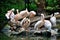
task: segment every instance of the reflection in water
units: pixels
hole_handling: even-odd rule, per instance
[[[57,37],[56,36],[52,36],[53,37],[47,38],[47,37],[21,37],[20,35],[18,38],[17,36],[12,36],[12,40],[60,40],[60,38],[59,39],[57,39]],[[5,28],[5,30],[2,31],[5,32],[6,34],[11,35],[9,34],[10,32],[8,33],[6,30],[6,29],[8,30],[8,27],[7,28]],[[58,23],[58,27],[60,27],[60,24]],[[49,36],[49,34],[47,36]],[[60,33],[60,32],[59,32]],[[32,34],[31,35],[32,35]],[[59,35],[60,35],[60,34]]]
[[[53,36],[49,38],[45,37],[14,37],[13,40],[60,40],[56,38],[58,37],[55,36]]]
[[[58,37],[55,36],[51,37],[51,40],[57,40],[57,38]]]

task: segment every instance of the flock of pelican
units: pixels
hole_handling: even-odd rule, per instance
[[[9,20],[9,25],[11,26],[10,30],[11,28],[11,31],[13,31],[18,28],[19,28],[19,31],[24,30],[28,31],[30,29],[28,29],[30,25],[31,21],[29,20],[34,17],[35,17],[36,13],[35,11],[30,11],[30,13],[26,7],[26,10],[20,11],[20,13],[18,9],[15,11],[18,13],[14,14],[15,9],[14,8],[12,9],[8,11],[7,12],[5,15],[8,20]],[[56,31],[51,28],[54,26],[56,26],[56,17],[54,17],[60,13],[58,12],[51,14],[50,20],[46,20],[44,15],[45,14],[41,13],[40,20],[36,22],[33,29],[36,30],[41,30],[41,26],[42,27],[46,29],[47,29],[47,31],[51,32],[53,36],[53,33],[58,33]],[[17,28],[17,26],[18,26],[18,27]],[[43,26],[44,26],[45,27],[43,27]]]

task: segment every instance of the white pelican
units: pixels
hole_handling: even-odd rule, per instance
[[[15,20],[16,21],[17,21],[23,18],[27,17],[31,18],[35,16],[37,14],[35,13],[37,12],[33,11],[28,12],[27,7],[26,10],[24,10],[20,12],[19,11],[17,8],[16,12],[17,10],[17,14],[15,16],[13,12],[15,10],[13,9],[9,11],[8,12],[6,15],[7,19],[11,19],[14,18]]]
[[[44,27],[48,29],[50,31],[51,31],[52,25],[50,21],[48,20],[44,20],[45,24],[44,22]]]
[[[38,30],[38,28],[44,25],[44,16],[45,15],[41,14],[41,20],[40,20],[34,25],[34,29],[37,30]]]
[[[36,14],[36,12],[34,11],[30,11],[29,14],[29,18],[33,18]]]
[[[14,8],[10,10],[6,13],[8,14],[5,14],[6,18],[11,20],[8,21],[12,21],[10,22],[15,23],[15,19],[14,18],[15,16],[14,11],[15,9]]]
[[[14,11],[15,9],[14,8],[10,10],[6,13],[8,14],[5,14],[6,18],[9,19],[13,19],[14,17]]]
[[[54,17],[52,13],[50,20],[53,26],[56,26],[56,18],[54,14]]]
[[[36,13],[35,11],[30,11],[29,13],[27,7],[26,10],[24,10],[19,13],[18,10],[17,11],[18,14],[15,15],[15,20],[19,20],[26,17],[32,18],[33,17],[37,14]]]
[[[41,20],[36,23],[34,27],[35,30],[38,30],[39,27],[41,27],[41,24],[44,25],[44,27],[48,29],[49,30],[45,30],[51,32],[51,34],[52,36],[58,34],[57,32],[58,30],[57,29],[55,30],[52,29],[52,25],[50,21],[48,20],[43,19],[44,15],[45,14],[40,15],[43,16]],[[39,32],[41,31],[36,31]],[[42,31],[43,31],[43,30],[42,29]],[[43,22],[43,24],[42,23]]]
[[[29,19],[25,17],[21,22],[21,26],[25,29],[27,29],[29,27],[30,23],[30,19]]]
[[[57,15],[60,13],[58,12],[53,13],[56,15]]]
[[[34,27],[34,29],[38,29],[36,28],[40,27],[44,25],[44,27],[48,29],[50,32],[51,30],[52,25],[51,22],[49,20],[45,20],[44,18],[44,14],[41,14],[41,20],[36,23]]]
[[[19,13],[17,9],[17,14],[15,16],[15,20],[17,21],[23,18],[28,16],[29,13],[27,9],[25,10],[24,10],[20,12]]]
[[[19,11],[19,10],[17,9],[16,11],[18,15]]]
[[[60,14],[58,13],[60,12],[56,12],[56,13],[53,14],[55,15],[51,14],[51,16],[50,20],[53,26],[56,26],[56,15]]]

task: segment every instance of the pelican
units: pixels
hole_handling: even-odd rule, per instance
[[[30,19],[29,19],[25,17],[24,19],[23,17],[23,21],[22,19],[21,24],[22,28],[27,29],[29,27],[30,23]]]
[[[14,8],[10,10],[6,13],[8,14],[5,14],[6,18],[9,19],[13,19],[14,17],[14,11],[15,9]]]
[[[55,30],[52,29],[52,25],[50,21],[48,20],[42,19],[44,18],[44,14],[41,14],[41,20],[40,20],[34,25],[34,29],[37,30],[38,30],[38,28],[44,25],[44,27],[48,29],[49,30],[45,30],[52,33],[51,34],[52,36],[58,34],[57,31],[57,29]],[[36,31],[39,32],[41,31]],[[42,22],[43,22],[43,23],[42,24]]]
[[[44,18],[44,14],[41,14],[41,20],[36,23],[34,27],[34,29],[38,29],[36,28],[40,27],[44,25],[44,27],[48,29],[50,32],[51,30],[52,25],[51,22],[49,20],[45,20]]]
[[[36,14],[36,12],[34,11],[30,11],[29,14],[29,18],[33,18]]]
[[[51,16],[50,20],[53,26],[56,26],[56,16],[57,14],[58,16],[59,12],[55,12],[57,13],[51,14]]]
[[[14,17],[15,17],[14,11],[15,9],[14,8],[10,10],[6,13],[8,14],[5,14],[6,18],[11,20],[8,21],[11,21],[13,24],[15,21]]]
[[[16,11],[18,15],[19,11],[19,10],[17,9]]]
[[[50,21],[48,20],[43,20],[45,21],[44,26],[46,28],[50,31],[51,31],[52,25]]]
[[[17,10],[17,14],[15,16],[13,12],[15,10],[13,9],[9,11],[8,12],[5,16],[8,18],[6,19],[13,19],[14,17],[15,21],[19,21],[18,20],[23,18],[27,16],[28,12],[27,14],[27,9],[20,12],[19,11],[17,8],[16,12]]]
[[[60,13],[58,12],[53,13],[56,15],[57,15]]]
[[[16,21],[17,21],[26,17],[32,18],[33,17],[37,14],[36,13],[35,11],[30,11],[29,13],[27,7],[26,10],[21,11],[19,12],[18,8],[17,11],[16,9],[17,13],[15,16],[13,12],[15,10],[13,9],[9,11],[8,12],[5,16],[8,18],[6,19],[8,19],[12,18],[10,19],[14,18],[15,20]]]
[[[29,13],[27,9],[19,12],[18,11],[17,9],[17,14],[15,16],[15,20],[17,21],[24,18],[28,16]]]
[[[33,17],[37,14],[36,13],[35,11],[30,11],[30,13],[26,7],[26,10],[25,10],[18,12],[18,11],[17,9],[17,14],[15,15],[15,19],[18,20],[19,20],[26,17],[32,18]]]
[[[54,17],[52,13],[50,20],[53,26],[56,26],[56,18],[54,14]]]
[[[44,16],[45,15],[41,14],[41,20],[40,20],[34,25],[34,29],[37,30],[38,30],[38,28],[44,25]]]
[[[20,21],[17,20],[16,22],[14,11],[16,9],[12,8],[14,9],[9,10],[7,14],[4,15],[8,18],[6,19],[10,19],[9,22],[8,22],[11,27],[11,30],[15,29],[17,24],[18,25],[20,26]],[[17,13],[19,13],[18,10],[17,8]]]

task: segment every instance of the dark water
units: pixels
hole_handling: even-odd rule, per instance
[[[45,37],[15,37],[11,40],[60,40],[60,38],[58,38],[55,36],[49,38]]]

